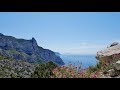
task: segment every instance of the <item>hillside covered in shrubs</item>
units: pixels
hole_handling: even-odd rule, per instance
[[[29,39],[31,40],[22,39],[18,39],[12,36],[2,35],[4,34],[0,33],[0,55],[1,55],[13,58],[17,60],[25,60],[31,63],[31,62],[34,63],[36,62],[37,63],[52,61],[60,65],[64,65],[64,63],[62,59],[57,55],[56,54],[56,53],[48,49],[45,49],[39,46],[38,45],[36,40],[34,39],[36,38]]]
[[[62,60],[59,56],[59,53],[48,50],[38,46],[35,39],[33,38],[30,40],[17,39],[13,37],[9,36],[6,36],[2,34],[0,34],[0,78],[119,78],[120,76],[120,44],[117,42],[112,43],[112,44],[105,49],[97,52],[97,53],[96,57],[99,62],[94,66],[91,66],[87,68],[83,68],[82,65],[79,65],[79,67],[73,66],[75,65],[69,64],[68,66],[64,66],[64,62]]]

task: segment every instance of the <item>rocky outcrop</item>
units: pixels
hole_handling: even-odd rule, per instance
[[[112,47],[120,44],[117,42],[115,42],[111,44],[110,47]]]
[[[0,33],[0,54],[3,55],[11,57],[17,59],[27,60],[29,62],[41,62],[48,61],[52,61],[60,65],[64,65],[64,63],[60,57],[56,55],[55,54],[53,51],[47,49],[41,48],[43,47],[38,46],[37,41],[36,42],[35,38],[30,39],[32,40],[18,39],[16,38],[11,36],[7,36]]]
[[[102,61],[105,66],[106,64],[106,67],[110,67],[112,68],[107,71],[106,72],[105,74],[103,70],[103,72],[106,76],[107,77],[117,77],[115,78],[120,77],[120,44],[117,42],[115,42],[113,43],[108,47],[105,49],[98,52],[97,53],[96,59],[97,58],[101,63]]]
[[[120,61],[115,62],[117,63],[113,63],[113,65],[112,69],[108,70],[107,73],[108,75],[106,76],[113,77],[120,77],[120,63],[117,62],[120,62]]]
[[[118,71],[120,71],[120,60],[118,61],[114,64],[114,69]]]
[[[105,49],[98,52],[97,51],[97,56],[96,57],[98,60],[110,63],[114,60],[118,58],[120,58],[120,44],[116,42],[113,43],[108,47]]]

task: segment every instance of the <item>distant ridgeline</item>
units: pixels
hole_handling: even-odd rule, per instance
[[[62,55],[58,52],[56,52],[54,53],[58,56]]]
[[[31,40],[19,39],[16,38],[11,36],[6,36],[0,33],[0,55],[9,57],[19,60],[25,60],[29,62],[41,62],[52,61],[60,65],[64,65],[64,63],[62,59],[57,55],[56,54],[56,53],[50,50],[42,48],[43,47],[38,46],[38,45],[35,39],[33,37]]]

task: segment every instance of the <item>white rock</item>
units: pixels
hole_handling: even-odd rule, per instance
[[[120,60],[115,63],[120,64]]]

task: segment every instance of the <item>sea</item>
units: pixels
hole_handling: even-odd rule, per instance
[[[71,64],[76,67],[82,66],[82,68],[88,68],[90,66],[95,66],[98,62],[98,61],[95,57],[95,55],[60,55],[61,59],[64,61],[65,65],[66,66],[70,64]]]

